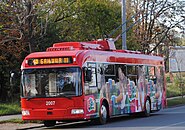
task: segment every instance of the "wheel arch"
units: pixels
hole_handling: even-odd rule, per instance
[[[104,99],[101,99],[100,103],[101,101],[100,106],[104,103],[106,106],[108,114],[108,118],[110,118],[110,113],[109,104],[107,100],[108,99],[102,98]]]
[[[146,108],[145,104],[146,105],[145,103],[147,100],[148,99],[150,103],[150,109],[151,111],[151,107],[152,103],[151,105],[151,99],[149,95],[148,94],[145,98],[144,103],[144,108]]]
[[[145,104],[144,104],[144,112],[143,112],[144,117],[149,117],[151,112],[151,100],[149,96],[146,97],[146,99],[145,99]],[[148,105],[150,105],[150,107],[148,107]],[[148,104],[148,101],[149,101],[149,104]],[[147,105],[148,104],[148,105]],[[146,105],[147,105],[147,106]]]

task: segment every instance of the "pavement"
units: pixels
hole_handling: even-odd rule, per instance
[[[16,114],[18,115],[10,115],[0,116],[0,122],[3,121],[9,120],[12,119],[21,119],[22,117],[22,115],[20,114]]]

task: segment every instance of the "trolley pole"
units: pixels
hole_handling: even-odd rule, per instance
[[[126,45],[126,32],[123,31],[126,31],[126,1],[125,0],[122,0],[122,49],[127,49],[127,45]],[[124,24],[125,23],[125,24]],[[124,25],[123,25],[124,24]],[[123,32],[124,32],[124,33]]]

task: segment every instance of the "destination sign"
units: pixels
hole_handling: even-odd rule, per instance
[[[28,61],[28,65],[33,66],[38,65],[42,65],[57,64],[67,64],[72,63],[72,57],[62,57],[58,58],[43,58],[29,59]]]

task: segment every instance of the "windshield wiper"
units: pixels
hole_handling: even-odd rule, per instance
[[[72,99],[72,97],[64,94],[65,93],[62,93],[56,96],[50,96],[53,97],[64,97],[65,98]],[[30,96],[25,98],[27,99],[25,100],[29,101],[30,99],[39,98],[45,98],[45,96],[36,96],[32,97],[34,96]]]
[[[31,98],[32,99],[37,97],[27,97],[26,99],[28,102]]]
[[[72,97],[67,95],[61,94],[57,95],[60,97],[64,97],[70,99],[72,99]]]
[[[44,98],[46,96],[36,96],[32,97],[34,96],[30,96],[25,99],[28,101],[31,99],[38,98]]]

